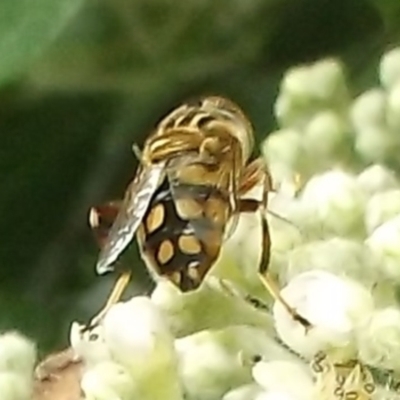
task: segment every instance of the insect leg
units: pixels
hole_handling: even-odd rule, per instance
[[[97,243],[101,248],[108,236],[111,227],[119,211],[121,206],[120,202],[114,201],[100,206],[94,207],[90,210],[89,223],[94,233]],[[102,309],[90,322],[89,326],[92,327],[98,324],[113,304],[117,303],[120,299],[131,278],[131,271],[123,271],[121,275],[118,278],[107,300],[105,305]]]
[[[124,271],[118,278],[113,288],[111,293],[108,298],[105,305],[101,310],[90,322],[90,327],[96,326],[103,318],[112,306],[119,301],[122,295],[130,281],[132,275],[130,271]]]
[[[288,303],[283,297],[277,284],[270,274],[268,270],[269,261],[270,257],[270,237],[269,232],[268,225],[263,207],[261,207],[262,219],[262,253],[260,263],[258,269],[258,273],[261,280],[264,285],[271,295],[275,300],[280,302],[281,304],[287,311],[292,317],[295,320],[301,323],[308,331],[311,327],[311,323],[303,317],[292,307]]]
[[[257,210],[260,214],[262,225],[261,250],[262,248],[260,261],[258,267],[258,274],[262,283],[274,299],[280,303],[287,311],[291,315],[293,319],[301,323],[307,331],[312,327],[311,323],[299,314],[283,297],[277,284],[268,271],[268,267],[270,259],[270,251],[271,245],[267,217],[268,194],[271,189],[271,180],[268,172],[259,160],[255,160],[253,163],[249,164],[248,169],[251,173],[250,175],[254,186],[262,182],[263,190],[262,200],[258,202],[258,206]],[[248,200],[244,199],[239,202],[239,212],[247,211],[248,213],[255,205],[255,201],[250,199]],[[252,187],[246,186],[246,190],[250,190]],[[244,175],[244,179],[246,179],[246,172]],[[247,180],[247,185],[250,184]]]
[[[123,293],[130,281],[132,275],[130,271],[124,271],[118,278],[114,286],[112,291],[107,300],[106,304],[104,308],[108,309],[114,304],[119,301]]]

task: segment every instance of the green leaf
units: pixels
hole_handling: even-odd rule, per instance
[[[83,0],[0,0],[0,85],[2,85],[24,71],[35,58],[39,56],[56,37],[66,24],[71,17],[77,12]]]

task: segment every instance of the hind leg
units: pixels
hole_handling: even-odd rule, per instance
[[[268,270],[271,245],[267,217],[268,194],[272,188],[272,184],[270,175],[261,159],[257,159],[248,165],[243,175],[242,182],[240,186],[241,196],[243,196],[256,186],[260,185],[262,189],[262,196],[261,200],[245,199],[240,199],[239,204],[239,212],[248,212],[253,211],[259,213],[262,221],[261,250],[261,256],[258,268],[258,274],[261,281],[272,297],[281,304],[292,317],[295,320],[301,323],[307,331],[312,327],[311,323],[297,312],[283,297],[277,284],[274,279],[270,274]]]

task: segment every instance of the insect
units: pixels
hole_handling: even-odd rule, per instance
[[[167,278],[184,293],[197,289],[218,257],[224,241],[234,231],[237,219],[242,212],[258,212],[262,217],[262,254],[258,268],[260,278],[273,297],[282,303],[294,318],[309,328],[309,323],[292,309],[281,296],[278,288],[269,275],[268,268],[270,249],[270,238],[266,216],[268,194],[272,187],[271,177],[261,158],[251,159],[254,143],[253,128],[242,110],[230,100],[217,96],[202,98],[192,103],[180,106],[164,118],[145,142],[141,152],[136,150],[139,160],[139,166],[134,179],[129,185],[122,202],[112,202],[91,210],[90,223],[99,238],[101,249],[96,268],[98,274],[102,275],[117,268],[115,264],[121,255],[136,237],[141,255],[151,274]],[[123,270],[102,312],[119,299],[131,276],[131,270]],[[244,199],[244,195],[258,185],[262,185],[262,201]]]

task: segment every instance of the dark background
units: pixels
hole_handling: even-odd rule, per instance
[[[219,94],[229,96],[241,105],[255,124],[259,142],[275,127],[272,108],[282,74],[289,67],[328,56],[339,56],[346,66],[351,89],[356,93],[377,83],[377,67],[381,54],[398,43],[400,30],[400,0],[97,0],[0,0],[0,329],[18,328],[36,340],[43,351],[64,345],[68,338],[68,325],[72,319],[84,321],[100,308],[113,281],[108,278],[96,278],[94,271],[97,249],[87,223],[87,213],[90,206],[121,196],[134,171],[136,161],[130,149],[133,142],[142,143],[145,136],[163,115],[187,98],[202,94]],[[136,259],[135,275],[143,290],[149,290],[143,264]]]

